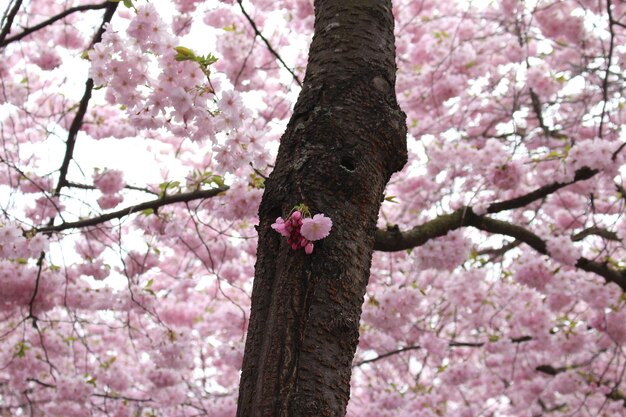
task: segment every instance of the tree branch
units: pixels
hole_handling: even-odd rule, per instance
[[[86,82],[84,94],[80,101],[78,109],[69,129],[68,138],[66,145],[66,150],[62,164],[59,171],[59,179],[53,195],[59,197],[61,189],[68,184],[67,177],[70,162],[73,157],[73,152],[78,133],[82,125],[91,96],[94,85],[93,79],[88,78]],[[110,22],[119,3],[117,2],[106,2],[106,10],[100,28],[94,36],[91,44],[92,46],[100,41],[104,32],[106,23]]]
[[[499,220],[493,219],[483,216],[476,216],[477,218],[471,217],[471,223],[470,225],[484,231],[511,236],[525,243],[540,253],[546,255],[550,256],[545,243],[542,239],[530,231],[520,226]],[[593,261],[584,257],[580,257],[575,264],[576,267],[587,272],[591,272],[601,276],[608,282],[612,282],[618,285],[622,290],[626,291],[626,271],[618,271],[611,268],[605,263],[601,263]]]
[[[477,216],[470,207],[462,207],[452,213],[440,216],[432,220],[405,232],[393,228],[386,231],[377,230],[374,250],[387,251],[396,251],[408,249],[422,245],[431,239],[442,236],[451,231],[462,227],[471,226],[483,231],[509,236],[525,243],[539,253],[549,256],[546,243],[538,236],[521,226],[484,216]],[[626,292],[626,271],[618,271],[611,268],[605,263],[601,263],[582,257],[577,260],[575,266],[579,269],[602,276],[607,282],[613,282]]]
[[[545,137],[551,137],[552,133],[550,129],[546,126],[543,118],[543,114],[541,106],[541,102],[538,96],[531,87],[529,90],[533,109],[535,113],[540,127],[544,133]]]
[[[22,4],[22,0],[16,0],[15,4],[6,17],[6,23],[0,32],[0,46],[2,46],[6,37],[10,32],[13,21]]]
[[[477,251],[477,255],[485,255],[489,256],[492,260],[500,257],[510,250],[520,245],[522,242],[518,240],[514,240],[510,242],[505,244],[499,248],[490,248],[484,249]]]
[[[92,185],[84,184],[68,181],[66,185],[67,187],[88,190],[96,190],[97,188]],[[139,191],[157,196],[159,195],[159,193],[144,187],[140,187],[129,185],[124,185],[124,189]]]
[[[63,230],[93,226],[115,219],[119,219],[134,213],[150,209],[155,210],[161,207],[175,203],[192,201],[197,199],[210,198],[228,190],[229,186],[224,186],[212,189],[194,191],[192,192],[169,195],[133,206],[129,207],[113,212],[107,213],[97,217],[71,222],[66,222],[55,225],[46,226],[36,229],[37,232],[47,233],[63,231]]]
[[[548,364],[538,365],[535,369],[535,371],[551,376],[555,376],[561,373],[569,370],[581,368],[590,365],[597,355],[594,355],[591,360],[579,364],[557,367]],[[361,366],[365,364],[375,362],[394,355],[413,350],[417,350],[421,349],[421,345],[411,345],[405,347],[396,349],[379,355],[373,358],[360,361],[353,364],[353,368]],[[623,401],[624,407],[626,407],[626,395],[614,387],[609,393],[605,394],[605,398],[615,401]],[[478,342],[474,343],[470,342],[451,342],[447,345],[451,348],[456,347],[482,347],[486,343]],[[533,339],[529,336],[522,336],[522,337],[510,339],[512,343],[524,343]]]
[[[291,75],[299,86],[302,87],[302,83],[298,77],[288,65],[284,62],[280,56],[260,31],[257,26],[255,22],[247,12],[243,6],[242,0],[238,0],[239,6],[243,14],[250,24],[256,36],[260,37],[265,44],[268,49]]]
[[[58,14],[34,26],[25,29],[20,33],[11,37],[6,38],[0,35],[0,47],[3,47],[13,42],[18,41],[25,37],[70,15],[76,12],[90,10],[97,10],[105,8],[112,3],[107,1],[99,4],[82,5],[69,8]]]
[[[353,364],[352,367],[357,367],[367,363],[375,362],[388,357],[408,351],[421,349],[421,345],[412,345],[396,349],[379,355],[373,358],[360,361]],[[481,347],[485,345],[485,342],[458,342],[452,341],[448,343],[448,347],[452,348],[459,347]],[[523,337],[512,338],[509,340],[513,343],[522,343],[533,340],[531,336],[521,336]]]
[[[487,213],[496,213],[517,208],[523,207],[533,202],[543,198],[557,191],[562,188],[580,181],[586,180],[591,178],[599,172],[599,171],[584,167],[575,172],[574,178],[572,181],[563,183],[557,182],[543,186],[529,193],[522,196],[500,202],[496,202],[489,205],[487,209]]]
[[[607,105],[609,97],[608,96],[608,86],[610,70],[613,52],[614,52],[615,40],[615,32],[613,28],[614,24],[614,20],[612,15],[611,4],[611,0],[606,0],[607,6],[607,12],[609,20],[609,31],[610,35],[609,46],[605,75],[602,84],[602,89],[603,101],[598,134],[599,138],[603,138],[603,128]]]
[[[616,241],[621,242],[621,240],[616,233],[599,227],[590,227],[581,231],[581,232],[572,235],[572,241],[580,241],[589,236],[599,236],[607,240]]]

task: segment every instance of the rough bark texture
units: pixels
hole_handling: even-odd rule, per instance
[[[362,303],[369,275],[377,218],[385,186],[392,173],[402,168],[407,158],[405,116],[395,100],[395,52],[391,0],[315,0],[315,29],[304,84],[292,117],[282,138],[274,171],[265,184],[265,191],[260,208],[259,242],[252,300],[252,309],[240,386],[238,417],[331,417],[344,417],[350,393],[351,364],[358,341],[358,329]],[[306,203],[313,213],[323,212],[334,221],[330,236],[316,243],[313,255],[289,249],[285,239],[269,227],[280,215],[286,219],[294,205]]]

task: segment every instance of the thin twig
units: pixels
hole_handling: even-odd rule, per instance
[[[569,182],[555,182],[544,186],[522,196],[508,200],[493,203],[488,206],[487,213],[491,214],[513,209],[523,207],[533,202],[541,199],[557,191],[562,188],[580,181],[589,179],[596,175],[599,171],[583,167],[575,172],[574,179]]]
[[[609,29],[610,35],[609,48],[607,60],[607,64],[602,86],[603,102],[602,109],[600,117],[600,122],[598,135],[599,139],[603,137],[603,132],[604,118],[606,113],[606,109],[608,101],[608,82],[613,52],[614,50],[615,37],[615,33],[613,29],[614,21],[612,16],[611,5],[611,0],[607,0],[607,12],[609,20]]]
[[[360,361],[353,364],[352,367],[358,367],[365,364],[375,362],[388,357],[405,352],[414,350],[418,350],[422,348],[420,345],[412,345],[400,348],[381,354],[373,358]],[[452,341],[448,343],[448,347],[452,348],[463,347],[481,347],[485,345],[485,342],[464,342]],[[510,341],[517,344],[527,342],[532,340],[532,337],[528,336],[524,336],[516,338],[511,338]]]
[[[246,18],[250,24],[256,36],[260,37],[263,42],[264,42],[268,49],[291,75],[299,86],[302,87],[302,83],[298,77],[293,71],[283,60],[269,42],[260,31],[257,26],[255,22],[247,12],[243,5],[242,0],[238,0],[239,7]]]

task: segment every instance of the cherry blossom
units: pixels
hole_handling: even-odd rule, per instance
[[[293,251],[303,247],[306,254],[310,255],[313,251],[314,247],[313,241],[321,240],[329,235],[332,227],[332,220],[321,213],[315,214],[311,219],[309,209],[306,205],[300,204],[295,208],[286,221],[282,217],[278,217],[271,227],[283,236],[288,238],[288,243]]]
[[[332,223],[331,219],[327,217],[323,214],[316,214],[311,218],[303,218],[300,232],[308,241],[314,241],[322,239],[328,236],[330,232],[332,227]]]
[[[0,34],[0,269],[0,414],[44,416],[235,415],[256,261],[261,196],[271,180],[280,138],[292,115],[305,72],[315,20],[313,0],[143,1],[102,2],[32,0],[5,7]],[[624,73],[626,6],[618,1],[562,0],[473,2],[394,0],[398,103],[407,116],[409,161],[389,180],[379,215],[368,284],[359,325],[359,345],[354,358],[347,416],[517,417],[559,415],[618,417],[624,415],[626,217]],[[289,185],[310,207],[283,201],[270,209],[274,241],[285,256],[300,257],[311,263],[332,245],[350,250],[349,231],[339,212],[324,212],[325,202],[303,181]],[[295,117],[337,117],[330,88]],[[305,178],[307,164],[324,163],[333,181],[350,181],[345,171],[333,165],[343,154],[318,161],[303,159],[289,169]],[[344,131],[320,139],[339,141],[347,153],[358,135]],[[357,185],[354,196],[336,196],[348,211],[359,212]],[[326,146],[321,140],[289,151],[297,155]],[[340,275],[330,285],[347,285],[350,278]],[[381,235],[397,245],[389,250]]]
[[[104,194],[114,194],[120,191],[124,186],[123,173],[119,170],[107,170],[102,172],[95,172],[93,176],[93,182],[96,187]]]

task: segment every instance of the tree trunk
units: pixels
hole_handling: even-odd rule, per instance
[[[315,0],[315,29],[304,83],[292,117],[282,138],[274,171],[267,180],[259,212],[260,221],[256,269],[252,297],[252,308],[242,371],[237,416],[341,417],[345,415],[350,391],[351,364],[358,341],[358,330],[362,303],[368,280],[377,218],[385,187],[392,173],[401,169],[407,160],[405,114],[400,110],[395,97],[395,70],[394,23],[390,0]],[[328,237],[315,243],[314,253],[307,256],[301,248],[295,252],[271,226],[278,216],[287,218],[293,206],[305,202],[313,214],[322,212],[333,220],[333,229]]]

